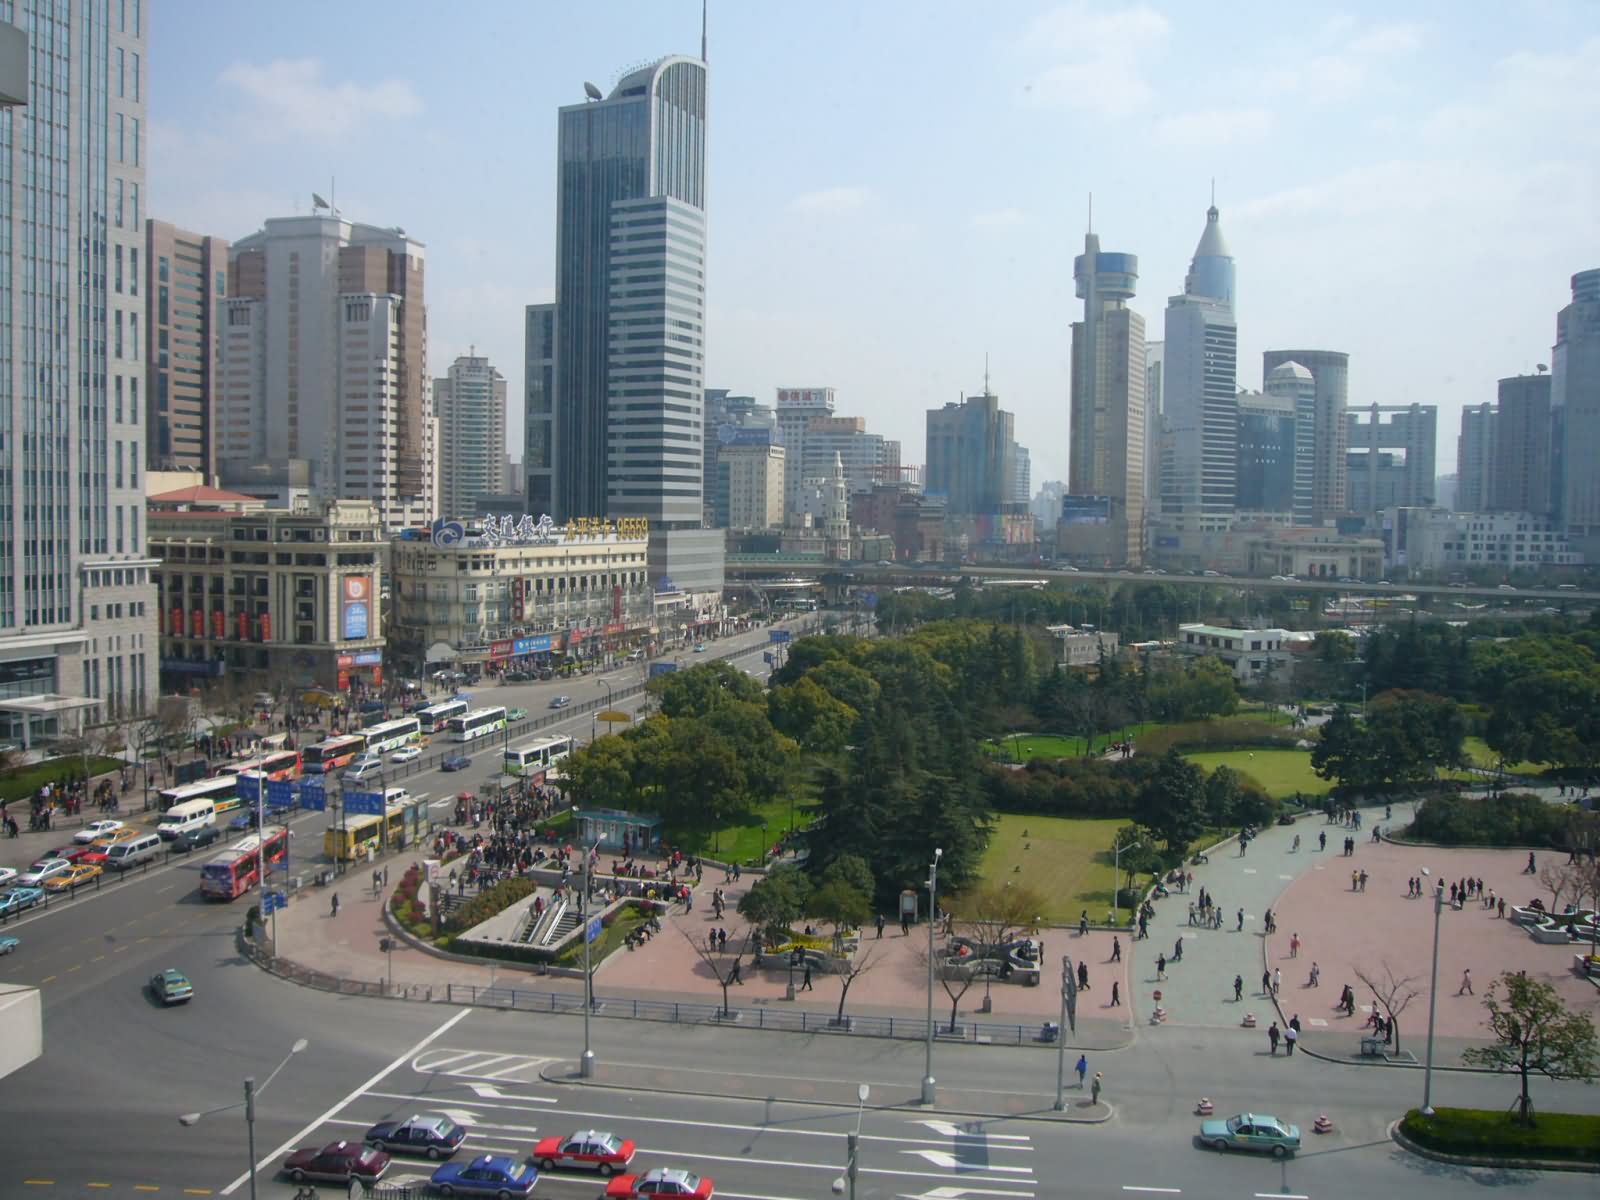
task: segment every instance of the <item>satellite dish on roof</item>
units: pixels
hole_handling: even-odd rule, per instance
[[[603,95],[599,88],[592,82],[585,81],[583,85],[586,95],[589,99],[598,101],[603,99]]]

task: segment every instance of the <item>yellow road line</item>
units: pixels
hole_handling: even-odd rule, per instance
[[[90,962],[98,962],[103,960],[107,956],[103,954],[94,957]]]
[[[55,1182],[53,1179],[23,1179],[24,1185],[41,1186],[54,1186]]]
[[[131,948],[127,945],[121,945],[114,949],[113,953],[121,953]]]
[[[187,1195],[206,1196],[213,1194],[211,1189],[185,1188],[182,1192]]]
[[[83,964],[78,964],[68,968],[67,973],[72,973],[80,970]]]
[[[110,1189],[113,1185],[109,1183],[99,1182],[88,1182],[85,1186],[92,1189]]]
[[[53,981],[58,977],[53,974],[48,976],[41,980],[41,985]]]
[[[151,940],[149,936],[145,936],[138,939],[136,944],[142,944]]]
[[[159,1186],[151,1185],[133,1185],[133,1190],[141,1192],[157,1192],[160,1190]]]

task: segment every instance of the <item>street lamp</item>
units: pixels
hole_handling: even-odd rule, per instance
[[[831,1186],[832,1191],[835,1195],[844,1194],[847,1189],[850,1200],[855,1200],[859,1153],[859,1140],[864,1104],[870,1093],[869,1085],[862,1083],[857,1087],[858,1101],[858,1118],[856,1127],[854,1132],[847,1134],[847,1158],[845,1175],[835,1178]]]
[[[942,849],[936,847],[928,881],[929,896],[928,931],[927,1015],[925,1059],[925,1072],[921,1086],[921,1099],[923,1104],[932,1105],[936,1097],[936,1085],[932,1064],[934,1033],[933,993],[935,954],[935,925],[937,918],[937,873],[939,861],[942,857]]]
[[[1057,1029],[1058,1049],[1057,1082],[1054,1111],[1066,1112],[1065,1087],[1065,1059],[1067,1035],[1069,1028],[1075,1033],[1076,984],[1071,957],[1064,955],[1062,959],[1063,968],[1061,988],[1061,1022]]]
[[[608,729],[608,735],[612,730],[612,721],[609,715],[613,707],[612,688],[608,680],[602,679],[598,681],[606,689],[607,693]]]
[[[1443,894],[1443,881],[1438,881],[1434,887],[1434,928],[1429,1003],[1428,1031],[1425,1058],[1424,1095],[1421,1113],[1430,1117],[1434,1112],[1431,1103],[1431,1079],[1433,1064],[1436,1001],[1438,989],[1438,956]],[[1426,878],[1431,877],[1431,870],[1424,866],[1420,873]]]
[[[587,1079],[594,1076],[595,1056],[591,1046],[591,1016],[594,1005],[593,998],[590,952],[591,938],[588,919],[588,904],[591,881],[591,852],[595,842],[591,840],[590,845],[583,848],[582,879],[582,891],[580,897],[580,922],[583,932],[583,965],[585,982],[584,1033],[584,1048],[580,1062],[580,1077]],[[578,819],[578,811],[574,809],[574,824]]]
[[[256,1158],[254,1136],[255,1112],[255,1098],[266,1089],[294,1055],[307,1048],[309,1042],[302,1038],[294,1042],[286,1056],[258,1088],[253,1077],[248,1077],[243,1081],[244,1101],[203,1111],[184,1114],[178,1117],[180,1124],[186,1127],[193,1127],[204,1117],[234,1110],[243,1107],[246,1116],[249,1160],[248,1176],[251,1200],[256,1200]]]
[[[1130,851],[1144,847],[1142,840],[1129,845],[1114,844],[1114,883],[1113,887],[1114,913],[1113,927],[1120,926],[1120,854],[1125,849]]]

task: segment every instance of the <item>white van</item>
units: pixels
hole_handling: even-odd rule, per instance
[[[154,858],[162,852],[162,840],[157,834],[151,833],[112,846],[107,853],[106,865],[117,870],[125,870]]]
[[[188,832],[215,824],[215,804],[213,800],[202,798],[176,804],[161,818],[156,831],[162,840],[171,841]]]
[[[376,758],[366,758],[355,761],[345,770],[343,778],[347,780],[361,780],[379,774],[383,768],[383,760]]]

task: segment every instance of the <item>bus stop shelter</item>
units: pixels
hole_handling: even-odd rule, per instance
[[[586,847],[592,845],[609,852],[642,853],[653,853],[659,850],[661,839],[661,818],[654,814],[639,814],[607,809],[574,810],[574,820],[577,832],[576,843]]]
[[[48,719],[54,717],[58,719],[58,732],[65,732],[60,719],[71,713],[81,714],[74,727],[81,732],[88,710],[100,708],[104,702],[100,700],[51,693],[0,700],[0,711],[20,715],[22,719],[22,750],[27,751],[32,749],[34,718]]]

